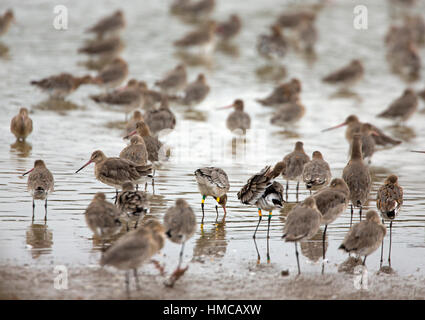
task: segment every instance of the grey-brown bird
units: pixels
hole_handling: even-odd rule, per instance
[[[289,28],[289,29],[298,27],[301,23],[305,21],[312,22],[314,21],[316,17],[315,13],[308,11],[297,11],[293,12],[286,12],[278,16],[276,23],[278,25],[282,28]]]
[[[139,222],[149,211],[150,206],[150,202],[148,196],[145,192],[135,190],[134,185],[131,181],[126,181],[122,186],[122,190],[119,194],[117,200],[117,206],[130,220],[136,220],[135,227],[136,229]],[[127,228],[128,230],[128,223]]]
[[[128,69],[128,64],[123,59],[118,57],[119,58],[114,58],[111,62],[101,69],[97,76],[94,79],[94,83],[98,85],[107,89],[112,89],[117,87],[123,83],[127,77],[129,72]]]
[[[184,246],[187,240],[188,240],[195,234],[196,228],[196,216],[193,210],[187,202],[183,199],[177,199],[174,206],[168,208],[164,216],[164,223],[165,233],[170,241],[178,244],[182,244],[179,256],[179,262],[177,268],[175,272],[176,274],[180,270],[183,259]]]
[[[314,47],[318,39],[318,32],[313,22],[308,20],[303,20],[296,28],[296,34],[297,46],[303,51],[307,53],[313,53],[314,51]]]
[[[204,19],[211,14],[215,7],[215,0],[201,0],[197,1],[183,0],[175,0],[171,5],[171,11],[172,13],[184,16],[193,21],[198,21]]]
[[[136,288],[140,291],[140,287],[137,270],[140,266],[148,261],[163,248],[165,241],[164,227],[161,223],[153,219],[149,219],[143,226],[129,232],[116,241],[103,255],[100,261],[101,266],[109,265],[121,270],[126,270],[126,276],[125,280],[127,293],[129,296],[129,271],[133,270],[134,275],[136,282]]]
[[[204,74],[199,74],[197,78],[194,82],[188,84],[184,91],[184,94],[182,98],[177,100],[184,105],[191,106],[196,105],[200,103],[206,98],[210,91],[210,87],[207,83]]]
[[[152,164],[144,165],[140,165],[128,160],[115,157],[107,157],[101,150],[97,150],[92,153],[89,161],[75,172],[77,173],[90,164],[95,163],[94,171],[96,179],[103,183],[113,187],[116,189],[116,198],[118,195],[118,189],[121,189],[124,182],[130,181],[137,184],[145,182],[147,178],[152,172]]]
[[[33,123],[31,118],[29,117],[27,108],[20,108],[18,115],[14,116],[11,121],[10,128],[11,133],[13,133],[18,141],[25,141],[26,137],[32,132],[33,128]]]
[[[390,242],[388,260],[389,266],[391,266],[391,257],[392,235],[392,225],[393,221],[396,218],[403,203],[403,189],[398,183],[398,177],[392,174],[387,177],[383,185],[378,189],[376,203],[378,209],[381,214],[382,222],[385,226],[385,220],[390,220]],[[382,267],[383,255],[383,244],[382,242],[381,259],[381,265]]]
[[[155,135],[158,135],[161,131],[165,132],[167,130],[169,131],[175,128],[176,124],[176,118],[174,114],[169,107],[168,98],[164,95],[162,98],[162,102],[158,108],[153,108],[146,111],[144,116],[145,120],[145,123],[147,123],[151,132]]]
[[[222,221],[224,224],[226,216],[227,212],[226,213],[227,193],[230,188],[228,177],[226,173],[223,169],[216,167],[204,167],[196,170],[194,174],[197,182],[198,188],[202,196],[201,207],[203,214],[201,224],[201,228],[203,228],[204,216],[204,207],[205,199],[209,196],[213,197],[219,205],[221,205],[224,211],[224,215]],[[216,221],[218,218],[218,207],[216,204]]]
[[[233,38],[240,33],[240,32],[242,25],[240,17],[236,14],[232,14],[227,21],[217,24],[216,33],[222,40],[227,41],[231,40]]]
[[[188,33],[180,39],[174,42],[174,46],[182,48],[199,47],[203,49],[205,53],[206,53],[214,48],[216,27],[216,21],[209,21],[199,29],[194,30]]]
[[[124,14],[121,10],[117,10],[111,15],[105,17],[100,20],[93,26],[86,30],[87,33],[95,33],[98,38],[102,38],[107,35],[116,35],[124,28],[126,24]]]
[[[111,38],[101,39],[97,39],[88,43],[84,46],[78,49],[78,53],[83,53],[93,57],[98,57],[101,59],[111,59],[117,56],[122,52],[124,48],[124,44],[120,37],[113,37]]]
[[[364,73],[364,68],[362,62],[356,59],[351,61],[348,65],[341,68],[331,73],[323,78],[322,79],[323,82],[326,82],[331,84],[340,85],[344,88],[346,88],[354,84],[359,81],[363,77]]]
[[[354,134],[359,133],[362,125],[363,124],[356,115],[349,115],[344,122],[336,126],[332,127],[322,130],[323,132],[339,128],[348,125],[345,133],[346,140],[351,143]],[[371,124],[372,130],[378,133],[378,135],[372,135],[373,139],[374,139],[376,144],[381,146],[392,145],[397,145],[401,143],[401,141],[392,138],[388,136],[381,130],[375,126]]]
[[[310,195],[312,190],[317,190],[327,186],[330,182],[332,177],[330,167],[328,163],[323,159],[323,154],[319,151],[314,151],[312,155],[312,160],[308,162],[304,165],[303,176],[303,180],[306,185],[306,189],[310,190]]]
[[[338,218],[347,208],[349,203],[350,197],[350,191],[347,185],[344,180],[339,178],[336,178],[331,181],[330,185],[322,189],[315,193],[312,197],[315,199],[317,208],[321,212],[322,216],[321,220],[321,224],[326,226],[323,233],[322,243],[323,247],[323,260],[325,260],[325,242],[326,236],[327,226]]]
[[[352,226],[348,232],[339,248],[349,253],[354,253],[364,257],[363,266],[365,266],[366,258],[380,246],[386,234],[386,228],[381,222],[378,213],[373,210],[369,210],[366,214],[366,220],[360,222]]]
[[[162,79],[155,82],[155,86],[159,87],[163,93],[168,94],[174,94],[181,90],[183,90],[187,83],[187,73],[186,68],[184,64],[179,64],[172,70],[165,74]]]
[[[123,108],[125,113],[126,117],[129,112],[134,109],[139,108],[144,101],[143,93],[143,89],[140,85],[138,81],[134,79],[130,79],[125,87],[109,92],[101,94],[89,96],[92,100],[98,103],[102,103]]]
[[[150,130],[148,125],[143,121],[136,122],[136,129],[123,138],[126,139],[136,134],[140,135],[143,139],[145,143],[148,154],[148,161],[155,162],[163,159],[162,156],[163,156],[160,152],[163,145],[161,141],[157,137],[153,136]]]
[[[52,174],[48,169],[45,164],[43,160],[35,160],[33,168],[22,175],[23,177],[30,172],[27,182],[28,191],[30,192],[33,198],[32,207],[33,208],[32,221],[34,218],[35,200],[45,200],[45,215],[44,219],[47,220],[47,199],[49,194],[54,191],[54,178]]]
[[[417,111],[418,105],[418,99],[416,93],[411,89],[407,89],[403,92],[402,96],[393,101],[387,109],[378,115],[378,117],[386,118],[398,121],[406,121]]]
[[[318,231],[320,227],[321,221],[322,216],[316,205],[316,200],[312,197],[308,197],[302,202],[295,206],[289,213],[286,219],[282,238],[284,238],[286,242],[295,242],[295,250],[297,261],[298,270],[298,274],[301,274],[299,260],[299,256],[297,248],[297,242],[305,239],[309,239],[313,237]]]
[[[372,183],[370,172],[366,164],[364,163],[362,155],[362,149],[361,134],[354,134],[351,149],[351,158],[343,170],[343,174],[342,177],[347,184],[350,190],[351,210],[351,216],[350,225],[351,227],[353,212],[353,206],[361,208],[359,209],[360,221],[362,214],[362,208],[364,204],[366,204],[371,189]]]
[[[106,200],[105,194],[101,192],[97,192],[91,202],[87,208],[85,212],[85,219],[88,226],[97,237],[103,238],[107,238],[112,236],[118,233],[121,229],[122,225],[120,219],[121,212],[116,206]]]
[[[257,52],[263,57],[267,59],[273,60],[277,60],[281,59],[286,55],[288,48],[288,42],[284,36],[279,26],[277,25],[271,25],[271,34],[269,35],[265,34],[261,34],[257,39]]]
[[[299,141],[295,144],[294,151],[286,155],[283,160],[285,167],[282,173],[284,180],[286,180],[286,201],[288,198],[289,181],[297,181],[296,194],[297,202],[298,200],[299,182],[302,181],[302,177],[304,168],[304,165],[310,161],[309,156],[305,152],[303,146],[303,142]]]
[[[126,130],[126,134],[128,134],[136,130],[136,123],[140,121],[144,121],[144,118],[142,114],[139,110],[135,110],[132,116],[127,122],[125,132]]]
[[[375,151],[375,147],[376,143],[374,137],[375,136],[379,135],[374,129],[373,131],[373,127],[371,124],[367,123],[363,123],[362,125],[361,123],[359,134],[361,135],[362,149],[362,156],[364,161],[369,164],[371,163],[371,159]],[[350,146],[349,154],[351,154],[351,143]]]
[[[236,133],[241,134],[245,134],[246,130],[250,129],[251,125],[251,119],[248,113],[244,112],[244,103],[242,99],[237,99],[231,105],[219,108],[217,109],[225,109],[232,108],[235,110],[231,113],[230,113],[226,120],[226,125],[229,130]]]
[[[141,87],[143,94],[143,103],[142,108],[145,110],[151,110],[152,108],[156,108],[162,101],[164,96],[161,92],[154,90],[148,88],[147,84],[143,81],[139,81],[139,86]],[[170,96],[172,100],[175,96],[170,95]]]
[[[283,104],[298,100],[301,89],[301,83],[298,79],[294,78],[290,81],[282,84],[275,88],[272,93],[263,99],[255,99],[264,106],[279,106]]]
[[[2,36],[7,33],[12,23],[16,21],[14,15],[13,11],[10,9],[9,9],[2,15],[0,15],[0,36]]]
[[[140,165],[144,165],[147,163],[148,159],[148,154],[146,146],[144,141],[142,137],[136,134],[130,138],[130,144],[121,151],[119,157],[123,159],[126,159]]]
[[[52,76],[39,80],[34,80],[29,83],[37,87],[54,99],[63,99],[78,89],[82,85],[95,83],[95,80],[89,75],[84,76],[80,77],[76,77],[68,73],[60,73],[62,74]]]
[[[304,116],[305,112],[305,108],[299,99],[297,100],[282,104],[274,113],[271,118],[270,121],[271,124],[284,127],[288,127],[292,125],[298,121]]]

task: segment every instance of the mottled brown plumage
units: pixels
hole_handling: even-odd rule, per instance
[[[282,84],[275,88],[270,95],[263,99],[255,99],[260,103],[265,106],[277,106],[294,101],[298,100],[301,89],[301,82],[295,78],[290,81]]]
[[[206,98],[210,91],[210,86],[206,83],[206,79],[204,74],[199,74],[197,78],[194,82],[187,84],[189,85],[185,88],[183,97],[180,99],[177,101],[188,106],[192,106],[200,103]]]
[[[280,15],[277,19],[276,24],[283,28],[294,28],[298,27],[301,23],[305,21],[312,22],[316,19],[315,15],[313,12],[305,11],[298,11],[294,12],[284,12],[286,13]]]
[[[286,155],[283,159],[285,165],[285,169],[282,173],[282,175],[285,180],[298,181],[298,182],[302,180],[302,176],[304,165],[310,161],[309,156],[305,153],[302,142],[298,141],[295,145],[294,151]]]
[[[30,82],[31,84],[36,86],[43,91],[47,93],[50,97],[58,99],[63,99],[67,96],[72,93],[80,87],[80,85],[93,83],[96,81],[89,75],[81,77],[76,77],[68,73],[61,73],[61,74],[48,77],[41,80],[33,81]]]
[[[226,120],[226,125],[229,130],[233,132],[237,130],[236,132],[240,132],[244,134],[246,133],[246,130],[250,129],[251,125],[251,119],[249,115],[249,114],[244,111],[244,103],[242,100],[238,99],[233,102],[233,103],[230,107],[231,107],[235,110],[231,113],[230,113]],[[226,108],[228,107],[223,107]]]
[[[175,0],[171,7],[171,12],[175,14],[181,15],[195,21],[203,19],[211,14],[214,9],[215,5],[215,0],[201,0],[197,1],[183,0]]]
[[[86,54],[90,56],[94,56],[99,57],[103,59],[115,57],[121,53],[124,48],[124,44],[121,39],[122,38],[116,37],[111,38],[103,39],[97,39],[88,43],[83,47],[78,49],[78,52]]]
[[[299,100],[295,100],[287,103],[282,104],[274,113],[269,123],[276,125],[285,127],[291,125],[300,120],[304,116],[305,112],[305,108],[303,104]]]
[[[179,40],[175,41],[174,45],[178,47],[186,47],[201,46],[205,47],[213,43],[215,39],[216,22],[210,20],[206,25],[201,27],[200,29],[194,30],[188,33]]]
[[[398,213],[403,202],[403,189],[398,183],[398,177],[395,175],[389,175],[386,179],[383,185],[378,189],[377,196],[376,204],[378,209],[385,220],[391,220],[395,219]]]
[[[371,159],[375,151],[375,147],[376,143],[374,137],[375,136],[379,135],[375,130],[374,132],[373,127],[371,124],[367,123],[362,123],[364,124],[361,124],[359,132],[358,132],[361,136],[362,150],[362,154],[363,160],[367,163],[371,163]],[[351,154],[351,150],[352,146],[350,143],[350,147],[349,154]]]
[[[88,226],[96,236],[101,238],[108,237],[112,236],[120,231],[122,225],[119,219],[121,213],[116,206],[106,200],[105,193],[99,192],[95,194],[93,199],[87,208],[85,212],[85,219]]]
[[[312,160],[308,162],[304,165],[303,176],[303,180],[306,185],[307,189],[312,189],[314,190],[319,189],[328,185],[332,177],[330,167],[328,163],[324,160],[322,154],[318,151],[314,151],[312,155]]]
[[[127,135],[135,130],[136,130],[136,126],[137,122],[141,121],[145,121],[144,120],[142,113],[138,110],[135,110],[133,113],[132,117],[127,121],[126,128],[126,133]]]
[[[137,219],[135,227],[137,228],[138,222],[148,213],[150,206],[148,195],[144,192],[134,190],[134,186],[132,182],[128,181],[122,185],[122,190],[119,194],[117,200],[117,206],[123,213],[127,215],[130,219],[135,218]]]
[[[164,222],[165,232],[168,237],[172,242],[176,243],[181,244],[185,242],[193,236],[196,230],[196,216],[193,210],[185,200],[181,199],[177,199],[174,206],[170,207],[166,212],[164,216]]]
[[[105,17],[98,21],[95,25],[85,31],[87,32],[96,34],[98,38],[102,38],[106,35],[112,34],[116,34],[124,28],[126,24],[124,15],[121,10],[117,10],[111,15]]]
[[[415,93],[412,89],[406,89],[401,97],[397,98],[394,102],[393,101],[387,109],[378,115],[378,117],[388,118],[394,120],[405,121],[409,119],[417,110],[418,106],[418,99]]]
[[[10,127],[10,131],[14,134],[17,140],[24,141],[29,134],[31,134],[33,127],[32,119],[29,117],[27,108],[21,108],[18,115],[14,116],[11,121]]]

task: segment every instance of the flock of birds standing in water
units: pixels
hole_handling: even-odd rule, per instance
[[[97,36],[78,50],[103,66],[96,75],[73,76],[67,72],[30,82],[57,102],[64,99],[82,85],[92,84],[103,88],[105,92],[89,97],[96,102],[121,108],[126,114],[134,112],[127,122],[125,139],[130,139],[130,144],[123,149],[118,157],[109,157],[100,150],[93,151],[89,160],[76,173],[94,162],[95,179],[116,189],[115,203],[110,203],[102,192],[96,193],[85,211],[87,225],[97,237],[104,239],[116,234],[121,230],[124,219],[128,232],[102,253],[100,264],[113,266],[126,271],[126,287],[129,291],[129,270],[133,271],[139,289],[137,269],[161,250],[166,239],[182,245],[178,266],[165,285],[172,286],[188,269],[181,267],[185,242],[194,235],[197,223],[195,213],[186,200],[180,198],[166,212],[162,223],[154,219],[146,219],[140,227],[139,222],[149,211],[148,181],[154,183],[156,163],[169,160],[170,154],[163,150],[163,144],[158,138],[158,133],[165,130],[174,130],[176,119],[169,103],[193,106],[203,101],[211,90],[203,73],[188,84],[185,64],[180,64],[154,83],[158,90],[150,89],[144,81],[130,79],[125,86],[119,87],[128,77],[128,65],[119,55],[125,46],[118,35],[126,24],[124,13],[119,10],[102,19],[86,31]],[[264,212],[268,213],[267,240],[273,211],[282,208],[288,199],[289,180],[296,182],[296,197],[298,202],[300,183],[304,183],[311,194],[291,210],[286,218],[282,237],[286,241],[294,243],[298,269],[301,274],[296,243],[314,236],[323,224],[323,261],[325,261],[325,239],[327,227],[351,206],[350,228],[339,248],[362,257],[364,266],[367,257],[381,246],[381,267],[383,259],[383,242],[386,232],[384,221],[390,221],[390,240],[392,224],[403,203],[403,190],[394,174],[389,175],[377,193],[376,205],[379,212],[370,209],[362,220],[362,210],[370,194],[372,181],[368,166],[377,146],[398,146],[402,141],[391,138],[373,124],[361,122],[357,115],[349,115],[342,124],[322,131],[347,126],[346,138],[350,146],[350,159],[345,167],[341,178],[332,178],[330,166],[320,151],[314,151],[311,158],[305,153],[302,141],[296,142],[294,150],[274,165],[268,165],[250,177],[237,194],[240,203],[258,209],[259,220],[253,235],[254,240]],[[259,35],[256,50],[262,58],[277,63],[284,58],[291,45],[311,53],[318,38],[315,23],[318,7],[317,11],[303,10],[283,13],[270,27],[271,34]],[[208,18],[215,6],[215,0],[176,0],[171,6],[171,13],[191,22],[208,21],[173,43],[179,48],[211,52],[217,37],[226,43],[238,35],[242,26],[242,18],[233,13],[226,22],[219,23]],[[385,38],[388,61],[394,70],[405,76],[418,78],[421,61],[417,48],[425,43],[425,23],[421,15],[406,16],[404,25],[392,25]],[[267,97],[256,99],[259,104],[276,110],[270,121],[274,125],[286,127],[304,117],[305,109],[300,100],[302,86],[300,80],[294,78],[276,87]],[[202,222],[203,228],[205,200],[211,196],[216,202],[216,222],[219,216],[218,205],[223,209],[222,223],[226,218],[226,205],[230,184],[226,172],[218,167],[202,167],[194,172],[201,196]],[[34,167],[22,175],[29,174],[27,184],[33,198],[33,220],[36,200],[44,200],[47,220],[47,198],[54,188],[54,177],[42,159],[34,161]],[[418,97],[425,98],[425,90],[419,93],[407,88],[400,97],[378,116],[401,122],[409,119],[418,109]],[[347,65],[329,74],[321,80],[346,91],[364,76],[364,68],[361,60],[353,60]],[[229,130],[243,135],[251,127],[251,118],[244,110],[244,102],[237,98],[231,105],[219,109],[233,108],[226,121]],[[11,121],[10,129],[17,139],[24,141],[32,131],[33,124],[25,107]],[[4,35],[15,18],[12,10],[8,10],[0,19],[0,35]],[[353,225],[354,207],[359,208],[359,222]],[[279,176],[286,182],[286,187],[276,180]],[[388,261],[391,266],[391,240]],[[139,190],[139,185],[145,184],[145,191]],[[128,231],[133,221],[135,230]],[[269,262],[269,246],[266,256]]]

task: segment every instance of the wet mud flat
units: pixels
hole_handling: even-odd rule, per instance
[[[367,280],[361,285],[359,281],[361,276],[357,274],[337,273],[328,274],[304,273],[299,276],[295,273],[285,276],[280,265],[252,265],[240,270],[224,268],[221,262],[212,262],[207,265],[200,263],[191,263],[187,273],[177,282],[173,288],[164,287],[164,279],[155,268],[148,265],[138,270],[142,290],[136,291],[132,276],[130,280],[130,296],[127,296],[124,283],[124,273],[111,268],[79,266],[68,267],[68,289],[54,289],[56,275],[52,269],[33,266],[15,266],[6,264],[0,265],[0,299],[138,299],[142,300],[157,299],[189,300],[218,299],[259,300],[320,299],[353,299],[357,300],[368,299],[425,299],[425,277],[420,275],[400,276],[396,274],[387,274],[373,270],[368,273]]]

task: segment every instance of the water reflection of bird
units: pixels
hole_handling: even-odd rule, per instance
[[[171,13],[181,16],[187,20],[191,22],[201,21],[208,17],[211,14],[215,7],[215,0],[201,0],[197,1],[185,0],[174,0],[170,7]]]
[[[100,261],[101,266],[109,265],[121,270],[126,270],[126,277],[125,281],[127,294],[129,295],[129,270],[132,270],[136,281],[136,288],[140,291],[140,287],[137,270],[140,266],[150,260],[150,258],[160,251],[163,247],[165,241],[164,226],[154,219],[150,219],[142,226],[125,234],[110,247],[106,251],[103,255]]]
[[[45,215],[44,219],[47,220],[47,198],[50,193],[54,191],[54,178],[51,172],[47,168],[43,160],[36,160],[32,169],[24,173],[23,176],[30,173],[27,182],[27,186],[33,198],[32,206],[33,208],[32,221],[34,218],[35,200],[45,200]]]
[[[347,184],[350,190],[351,210],[351,218],[350,225],[351,227],[353,212],[353,206],[359,207],[360,221],[362,216],[362,209],[368,199],[372,184],[370,173],[368,168],[363,160],[361,146],[361,134],[355,134],[353,138],[352,145],[351,158],[343,170],[343,174],[342,177]]]
[[[320,227],[321,219],[321,214],[316,205],[316,201],[313,197],[309,197],[299,204],[293,208],[287,217],[283,231],[283,235],[282,238],[284,238],[286,242],[295,242],[295,252],[297,260],[298,274],[301,274],[299,260],[299,256],[297,248],[297,242],[306,239],[311,239],[318,231]]]
[[[381,214],[382,222],[385,226],[385,220],[390,220],[390,242],[388,260],[389,265],[391,268],[391,256],[392,234],[392,224],[394,219],[396,218],[403,203],[403,189],[398,183],[398,177],[395,175],[389,175],[386,179],[383,185],[379,189],[377,193],[377,198],[376,203],[377,207]],[[383,243],[382,241],[381,258],[381,267],[383,260]]]
[[[34,259],[38,258],[41,254],[50,253],[53,243],[53,234],[52,230],[50,230],[46,224],[36,224],[32,223],[27,229],[26,234],[26,244],[31,246],[31,250],[32,258]]]
[[[328,247],[328,241],[323,242],[323,231],[322,233],[320,229],[319,230],[313,237],[308,240],[304,241],[300,241],[300,246],[302,255],[303,255],[311,261],[314,262],[318,262],[320,258],[324,257],[323,256],[323,252],[326,252]],[[323,248],[323,244],[325,245]]]
[[[363,265],[364,267],[367,256],[374,252],[381,244],[386,233],[386,228],[381,222],[378,213],[373,210],[369,210],[366,214],[366,220],[360,222],[352,226],[348,232],[339,248],[349,253],[355,253],[361,256],[364,256]]]
[[[224,257],[226,252],[228,243],[226,239],[226,229],[224,224],[218,224],[209,230],[202,229],[200,236],[196,239],[194,248],[193,253],[193,261],[204,262],[204,258],[208,256],[214,259],[220,259]]]
[[[192,31],[188,33],[180,39],[174,42],[174,46],[181,48],[192,48],[197,47],[202,49],[204,53],[208,53],[213,50],[215,46],[215,42],[216,22],[214,21],[208,21],[205,26],[201,26],[201,28]]]
[[[32,133],[33,127],[33,123],[31,118],[29,117],[27,108],[22,108],[19,110],[19,114],[13,117],[10,124],[10,128],[11,132],[16,136],[17,141],[21,141],[24,142],[27,136]]]
[[[223,223],[226,217],[227,211],[226,213],[227,193],[230,188],[228,177],[226,173],[223,169],[216,167],[204,167],[196,170],[194,174],[197,182],[198,188],[202,196],[201,206],[203,217],[202,215],[201,228],[203,227],[204,217],[204,205],[205,199],[209,196],[213,197],[217,202],[217,204],[221,205],[224,211],[224,215],[222,221]],[[218,219],[218,207],[216,204],[216,211],[217,215],[216,220]]]
[[[12,152],[12,150],[17,152],[18,156],[24,158],[30,156],[32,148],[32,147],[33,146],[25,141],[21,141],[17,140],[12,144],[10,146],[11,150]]]

